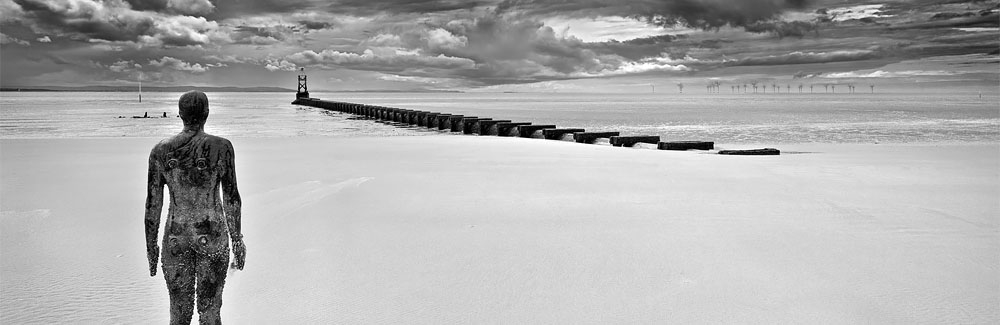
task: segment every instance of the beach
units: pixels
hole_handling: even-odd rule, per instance
[[[1000,143],[783,144],[781,157],[734,157],[694,151],[681,152],[620,148],[533,139],[447,135],[374,137],[230,137],[235,147],[248,257],[245,271],[231,271],[224,294],[223,319],[229,323],[696,323],[997,323],[1000,319],[1000,239]],[[67,322],[160,323],[167,321],[168,298],[162,276],[147,276],[142,225],[147,157],[157,137],[89,137],[77,138],[0,139],[0,275],[0,323]],[[755,145],[718,143],[717,149],[747,148]]]

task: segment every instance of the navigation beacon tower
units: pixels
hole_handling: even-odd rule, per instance
[[[307,89],[307,76],[304,72],[304,68],[300,68],[300,73],[298,76],[298,87],[297,89],[296,98],[310,98],[309,93]]]

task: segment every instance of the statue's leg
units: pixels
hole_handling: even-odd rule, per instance
[[[200,324],[221,324],[221,316],[222,296],[230,258],[230,254],[227,237],[217,237],[202,241],[206,249],[198,254],[197,269],[197,305]]]
[[[195,289],[195,253],[183,238],[168,236],[171,238],[165,238],[161,255],[163,275],[166,281],[170,299],[170,324],[190,324],[193,313]]]

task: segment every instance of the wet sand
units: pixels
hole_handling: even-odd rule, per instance
[[[246,270],[230,274],[224,297],[223,318],[228,323],[874,323],[1000,323],[1000,147],[997,143],[876,145],[826,144],[781,145],[785,155],[774,157],[733,157],[700,153],[628,149],[540,140],[461,136],[371,138],[294,137],[284,138],[234,138],[248,252]],[[158,138],[87,138],[83,139],[0,139],[0,323],[51,322],[165,323],[168,297],[162,277],[147,276],[142,224],[147,154]],[[722,149],[754,147],[719,144]]]

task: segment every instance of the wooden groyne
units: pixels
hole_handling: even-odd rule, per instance
[[[330,101],[300,96],[292,104],[314,107],[332,111],[358,115],[385,122],[441,130],[447,130],[453,133],[498,136],[548,139],[592,144],[602,139],[614,146],[629,147],[641,143],[654,146],[661,150],[714,150],[714,142],[706,141],[660,141],[660,136],[623,136],[617,131],[589,132],[581,128],[559,128],[555,125],[545,124],[536,125],[530,122],[514,122],[510,120],[406,109],[344,102]],[[760,151],[753,150],[736,152],[731,150],[719,152],[724,154],[761,155],[773,155],[778,153],[776,149],[767,148]]]

